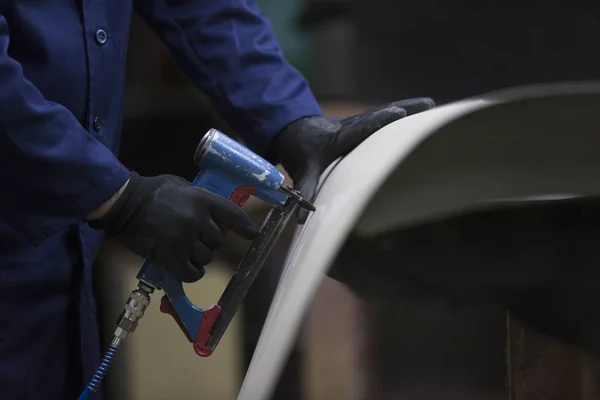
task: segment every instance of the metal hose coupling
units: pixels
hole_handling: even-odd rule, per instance
[[[146,310],[150,303],[150,294],[152,294],[154,290],[152,287],[148,286],[141,282],[138,282],[138,289],[131,292],[122,312],[117,321],[117,328],[116,328],[111,346],[118,347],[127,337],[129,333],[134,332],[138,324],[138,321],[143,317]]]
[[[77,400],[86,400],[96,391],[110,367],[119,346],[127,337],[130,332],[134,332],[138,324],[138,322],[143,316],[150,302],[150,295],[155,289],[140,282],[138,282],[138,288],[130,293],[129,297],[117,322],[117,327],[114,333],[113,339],[99,366],[88,384]]]

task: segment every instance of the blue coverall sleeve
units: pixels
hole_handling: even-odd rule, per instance
[[[9,36],[6,19],[0,14],[0,217],[25,239],[37,245],[46,237],[79,221],[112,196],[128,179],[130,172],[119,162],[111,151],[87,132],[72,113],[63,106],[46,100],[43,95],[24,75],[22,66],[8,54]]]
[[[264,156],[273,137],[291,122],[306,116],[322,115],[320,108],[303,76],[285,60],[271,25],[253,0],[135,0],[134,10],[148,23],[170,50],[185,72],[205,94],[210,97],[215,108],[255,152]]]

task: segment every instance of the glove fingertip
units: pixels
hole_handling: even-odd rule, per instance
[[[413,99],[412,98],[411,104],[408,105],[418,105],[422,108],[428,109],[433,108],[435,107],[435,103],[433,99],[428,97],[421,97]]]
[[[407,113],[407,115],[411,115],[420,113],[435,108],[435,103],[432,98],[423,97],[419,98],[411,99],[400,102],[398,103],[402,103],[396,105],[405,109]]]
[[[253,223],[250,225],[239,225],[234,227],[233,230],[236,234],[244,238],[249,240],[253,240],[258,234],[259,233],[259,229]]]
[[[391,118],[396,117],[396,119],[405,117],[407,114],[407,110],[401,107],[394,106],[384,110],[380,113],[388,115]]]
[[[258,234],[258,229],[253,221],[243,208],[227,199],[219,198],[212,211],[213,218],[216,223],[230,227],[231,230],[238,235],[247,239],[252,239]]]
[[[436,107],[436,105],[435,101],[431,98],[426,97],[422,99],[423,102],[425,107],[427,107],[427,109],[431,109]]]
[[[391,103],[387,106],[403,108],[418,105],[423,107],[427,107],[431,108],[435,107],[435,102],[432,98],[428,97],[415,97],[417,98],[412,98],[400,100]]]
[[[373,133],[382,128],[398,120],[402,119],[408,115],[408,113],[406,109],[394,106],[377,111],[372,114],[367,118],[363,121],[363,126],[364,132],[368,132],[368,135],[360,135],[362,136],[369,136]]]

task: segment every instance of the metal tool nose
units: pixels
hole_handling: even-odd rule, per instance
[[[301,196],[300,192],[286,185],[281,185],[279,188],[280,191],[298,201],[299,205],[300,206],[311,211],[315,211],[316,209],[313,204],[312,204]]]

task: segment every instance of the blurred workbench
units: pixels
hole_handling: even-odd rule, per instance
[[[509,400],[595,400],[600,399],[600,362],[592,357],[584,354],[579,350],[536,332],[525,325],[511,315],[507,313],[507,387]]]

